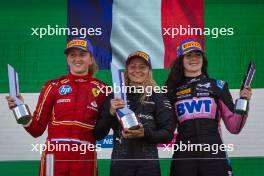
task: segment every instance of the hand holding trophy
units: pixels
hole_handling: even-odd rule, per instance
[[[20,96],[19,89],[18,75],[17,73],[11,65],[8,65],[8,69],[9,87],[9,95],[11,96],[7,97],[7,98],[9,105],[13,112],[18,124],[26,125],[31,119],[31,114],[27,105],[23,103],[24,102],[20,99],[24,99]]]
[[[139,128],[139,123],[136,116],[134,112],[127,107],[126,102],[126,92],[122,89],[124,89],[124,76],[123,72],[119,71],[117,67],[112,63],[111,64],[112,79],[113,85],[119,86],[120,90],[119,92],[114,92],[114,98],[116,99],[120,99],[124,100],[125,104],[126,105],[122,108],[116,110],[116,114],[119,121],[120,122],[123,129],[130,129],[130,130]]]
[[[249,100],[248,100],[244,97],[240,97],[240,98],[236,100],[235,107],[235,113],[243,115],[246,115],[248,112]],[[246,88],[248,88],[252,85],[251,84],[255,71],[255,65],[251,62],[250,61],[248,68],[247,73],[244,79],[242,84],[241,89],[242,90]]]

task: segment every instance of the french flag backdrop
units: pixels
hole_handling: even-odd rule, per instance
[[[151,57],[153,65],[153,68],[169,68],[176,55],[176,46],[183,40],[189,38],[198,40],[202,43],[204,43],[204,37],[200,35],[193,36],[183,35],[177,35],[173,39],[171,35],[162,35],[167,32],[164,29],[179,27],[181,24],[184,28],[188,26],[195,28],[204,28],[204,0],[143,0],[68,0],[68,27],[102,28],[102,35],[93,35],[86,37],[93,43],[94,47],[95,57],[100,69],[109,69],[111,60],[120,68],[123,68],[127,56],[132,52],[140,50],[148,53]]]

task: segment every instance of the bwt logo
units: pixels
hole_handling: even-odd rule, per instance
[[[65,95],[68,94],[72,92],[72,88],[68,85],[63,85],[59,88],[59,92],[61,95]]]
[[[186,102],[182,102],[176,105],[176,108],[178,116],[181,116],[185,114],[185,113],[192,114],[190,113],[201,112],[203,108],[205,112],[209,113],[211,111],[211,107],[212,101],[207,99],[203,100],[194,100]]]

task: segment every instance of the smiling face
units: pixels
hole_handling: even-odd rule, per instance
[[[89,67],[92,63],[92,58],[90,53],[82,50],[80,49],[72,48],[74,49],[69,50],[66,55],[67,55],[67,62],[70,68],[70,72],[74,75],[79,75],[79,76],[83,75],[87,75],[89,71]]]
[[[184,73],[184,75],[190,77],[194,77],[198,76],[202,73],[203,59],[203,54],[201,52],[197,51],[193,51],[185,55],[183,59]]]
[[[135,58],[131,60],[127,66],[127,73],[130,85],[135,85],[135,86],[139,85],[143,85],[144,82],[148,77],[150,69],[148,65],[145,64],[147,63],[143,60],[139,58]]]

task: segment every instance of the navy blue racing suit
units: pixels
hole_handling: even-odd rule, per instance
[[[172,112],[170,103],[166,96],[159,93],[154,93],[141,103],[140,99],[143,94],[137,93],[131,93],[127,94],[127,103],[129,108],[133,111],[144,128],[144,137],[142,138],[126,139],[122,137],[122,128],[117,118],[113,116],[109,113],[111,96],[107,98],[103,106],[99,117],[96,123],[94,134],[97,139],[101,139],[106,136],[112,127],[114,134],[114,144],[111,159],[111,176],[160,176],[160,170],[157,146],[158,143],[167,143],[171,141],[173,137]]]

